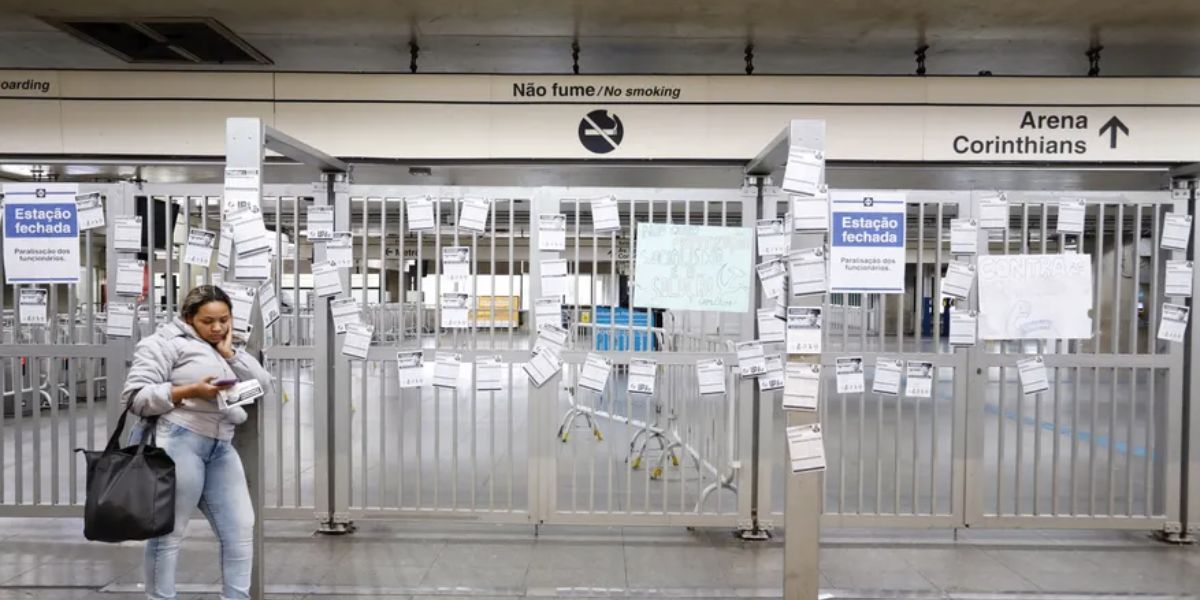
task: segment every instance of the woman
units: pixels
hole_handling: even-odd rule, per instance
[[[248,599],[252,562],[254,514],[240,457],[231,444],[235,426],[244,422],[248,416],[240,406],[225,408],[219,395],[236,381],[255,379],[270,396],[272,379],[255,358],[233,345],[232,304],[228,295],[215,286],[205,285],[192,289],[181,304],[181,315],[139,343],[121,396],[132,412],[144,418],[157,416],[156,443],[170,455],[176,466],[175,528],[170,534],[150,540],[145,547],[145,583],[148,599],[172,599],[176,597],[175,573],[179,550],[189,520],[197,507],[203,512],[219,539],[223,585],[221,599]],[[143,420],[131,433],[132,444],[141,441],[147,421]]]

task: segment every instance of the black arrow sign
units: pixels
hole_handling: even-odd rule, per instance
[[[1102,137],[1107,131],[1110,135],[1110,148],[1117,148],[1118,130],[1128,136],[1131,131],[1118,117],[1114,115],[1100,128],[1099,133]]]

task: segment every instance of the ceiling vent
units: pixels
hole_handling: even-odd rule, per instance
[[[130,63],[225,65],[269,65],[273,62],[216,20],[208,18],[180,18],[102,19],[42,18],[48,23],[106,51]]]

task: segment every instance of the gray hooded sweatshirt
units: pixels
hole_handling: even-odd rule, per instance
[[[172,321],[162,326],[156,333],[141,340],[137,345],[133,361],[122,392],[122,402],[131,404],[131,412],[142,417],[155,416],[203,436],[226,441],[233,439],[234,426],[246,421],[246,413],[240,406],[221,411],[216,402],[197,398],[185,398],[177,408],[171,401],[171,387],[201,382],[205,377],[214,376],[218,379],[258,380],[266,395],[258,401],[273,397],[272,377],[255,359],[242,349],[237,349],[235,355],[227,360],[210,344],[198,336],[191,326],[177,316]]]

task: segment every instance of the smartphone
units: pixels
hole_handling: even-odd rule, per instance
[[[226,387],[231,386],[238,383],[238,379],[234,378],[224,379],[213,381],[212,385],[219,387]]]

